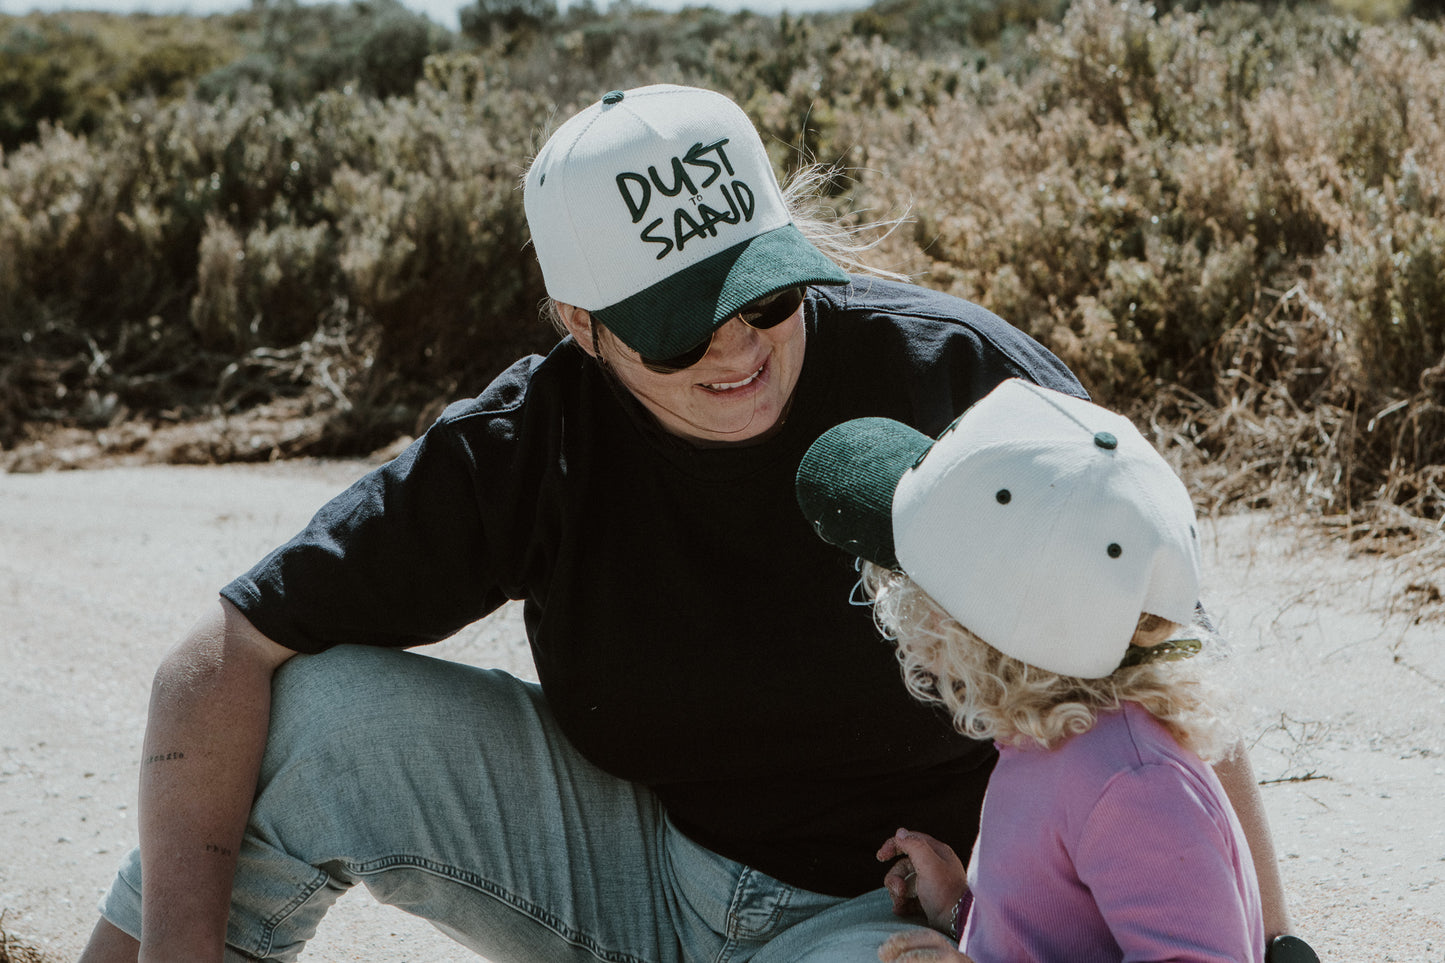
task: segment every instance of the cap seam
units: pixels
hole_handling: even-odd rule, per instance
[[[580,238],[581,232],[574,216],[574,207],[570,202],[570,179],[564,177],[561,189],[563,208],[566,212],[567,224],[570,235],[574,240]],[[601,119],[603,111],[599,109],[574,136],[560,159],[565,167],[566,162],[570,161],[571,155],[586,135]],[[601,289],[593,259],[587,252],[585,246],[579,242],[575,244],[578,255],[587,267],[589,287],[593,292],[600,293]]]

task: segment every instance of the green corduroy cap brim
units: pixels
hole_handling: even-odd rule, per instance
[[[596,309],[591,313],[626,344],[645,358],[667,358],[688,350],[703,341],[745,305],[794,285],[849,283],[848,275],[804,237],[795,225],[787,224],[741,243],[675,273],[641,291],[607,307]]]
[[[935,440],[896,420],[875,417],[851,420],[826,431],[811,445],[801,461],[796,476],[796,498],[807,520],[822,539],[866,560],[894,569],[900,568],[895,549],[892,511],[894,494],[900,479],[932,446]]]

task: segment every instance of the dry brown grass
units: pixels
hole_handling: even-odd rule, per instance
[[[58,958],[43,952],[28,942],[8,932],[4,926],[4,911],[0,911],[0,963],[59,963]]]
[[[1035,60],[1028,71],[983,70],[938,104],[859,115],[848,128],[879,175],[861,182],[859,195],[876,209],[915,211],[915,231],[895,233],[886,246],[895,263],[956,294],[982,303],[1041,339],[1075,370],[1096,398],[1150,424],[1211,511],[1246,505],[1314,519],[1370,550],[1439,552],[1445,520],[1445,173],[1445,30],[1419,21],[1377,26],[1304,9],[1273,15],[1242,6],[1160,16],[1132,0],[1075,0],[1061,26],[1041,26],[1029,40]]]

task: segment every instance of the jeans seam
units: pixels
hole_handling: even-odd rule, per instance
[[[312,882],[305,887],[288,903],[262,923],[263,941],[256,948],[254,955],[257,959],[268,959],[274,947],[276,929],[331,879],[324,871],[318,870]],[[251,954],[250,948],[236,948],[244,953]]]
[[[764,939],[769,934],[790,903],[794,890],[789,886],[781,886],[773,899],[770,914],[761,927],[749,927],[745,933],[739,918],[739,912],[753,877],[760,874],[752,868],[745,867],[740,874],[734,888],[733,896],[727,913],[726,940],[714,963],[729,963],[742,939]]]
[[[608,963],[654,963],[633,954],[606,949],[595,939],[575,929],[553,914],[541,907],[512,893],[507,889],[484,878],[449,865],[418,856],[393,855],[359,863],[348,863],[348,869],[358,877],[373,876],[396,868],[410,868],[430,873],[466,885],[507,905],[549,929],[570,944],[582,948]]]

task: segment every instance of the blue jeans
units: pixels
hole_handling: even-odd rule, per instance
[[[797,889],[702,848],[677,831],[649,790],[610,776],[583,759],[558,730],[539,688],[506,674],[401,651],[350,646],[289,660],[275,676],[270,733],[257,797],[241,850],[226,939],[231,950],[262,960],[294,961],[331,904],[348,887],[363,882],[376,899],[425,918],[451,937],[492,961],[660,963],[872,963],[886,936],[910,925],[894,916],[884,889],[850,900]],[[139,939],[141,876],[138,852],[130,853],[100,907],[108,921]]]

